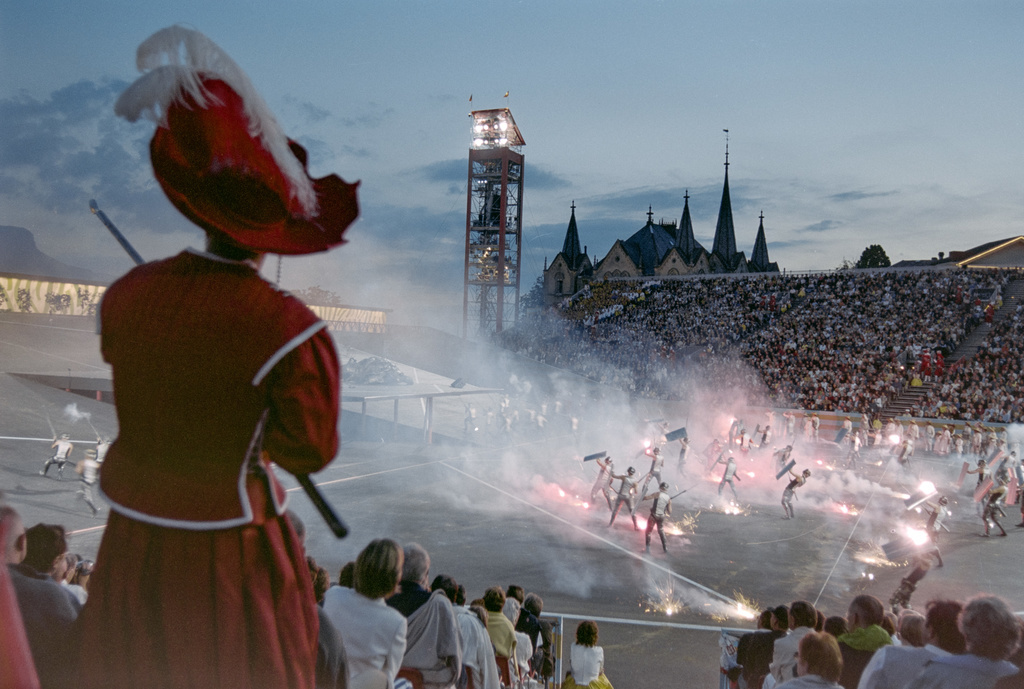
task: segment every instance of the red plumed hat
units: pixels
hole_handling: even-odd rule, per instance
[[[315,180],[308,175],[306,150],[285,136],[266,104],[237,64],[202,33],[174,25],[158,32],[139,45],[137,63],[144,74],[119,97],[114,112],[133,122],[144,115],[158,124],[149,148],[154,172],[167,197],[187,217],[209,233],[221,233],[242,246],[256,251],[292,255],[322,252],[342,243],[345,230],[358,217],[357,184],[349,184],[335,174]]]

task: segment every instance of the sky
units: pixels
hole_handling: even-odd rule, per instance
[[[154,181],[147,156],[152,123],[130,124],[113,116],[113,102],[136,77],[135,48],[155,30],[178,23],[204,32],[246,70],[289,136],[307,147],[314,177],[336,172],[349,181],[361,180],[361,218],[348,230],[349,243],[323,255],[269,260],[263,272],[289,290],[317,286],[335,292],[348,304],[390,309],[393,322],[431,325],[459,333],[462,312],[467,164],[471,110],[509,107],[526,141],[521,289],[525,293],[560,249],[574,202],[581,241],[596,259],[645,224],[649,206],[656,220],[679,220],[687,190],[697,240],[711,248],[721,198],[727,128],[729,132],[729,180],[738,248],[750,256],[762,211],[770,258],[788,271],[831,270],[879,243],[892,260],[927,258],[1024,233],[1022,51],[1024,4],[1010,1],[690,1],[522,0],[239,1],[152,3],[0,0],[0,224],[30,228],[41,250],[63,262],[116,278],[133,264],[87,207],[93,197],[143,256],[153,260],[202,243],[202,234],[171,207]]]

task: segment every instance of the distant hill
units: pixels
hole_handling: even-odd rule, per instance
[[[109,282],[109,277],[91,270],[67,265],[41,252],[37,247],[32,232],[26,228],[11,226],[0,226],[0,273],[13,273],[22,275],[35,276],[65,280],[83,280],[93,282]]]

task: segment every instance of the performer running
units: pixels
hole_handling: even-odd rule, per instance
[[[1005,498],[1007,491],[1007,479],[1004,477],[1000,477],[995,484],[986,494],[984,501],[983,519],[985,524],[985,531],[984,536],[989,537],[990,525],[993,524],[1000,529],[1000,536],[1006,537],[1007,533],[1001,525],[997,518],[997,514],[1005,517],[1005,513],[1001,508],[1001,503]]]
[[[634,477],[636,472],[633,467],[628,467],[627,472],[625,475],[611,474],[612,479],[621,480],[621,482],[612,511],[611,519],[608,526],[612,526],[622,505],[626,505],[633,522],[634,530],[639,530],[634,512],[634,498],[637,488],[637,481]]]
[[[46,462],[43,469],[39,472],[41,476],[45,476],[51,465],[57,464],[58,476],[62,481],[64,467],[69,459],[74,446],[69,439],[69,434],[65,433],[56,438],[50,448],[55,450],[53,454]]]
[[[944,496],[940,496],[936,504],[926,502],[925,506],[928,511],[928,518],[926,524],[926,531],[930,539],[934,545],[934,554],[937,560],[937,567],[943,567],[943,563],[938,541],[939,532],[944,528],[944,521],[952,514],[948,508],[948,498]]]
[[[85,450],[85,458],[78,463],[76,470],[80,477],[80,486],[76,495],[82,496],[91,509],[94,517],[97,516],[100,510],[96,505],[94,499],[94,486],[98,477],[100,468],[100,462],[98,458],[98,452],[92,448]]]
[[[800,475],[795,474],[791,468],[788,473],[794,477],[789,483],[784,491],[782,499],[782,506],[784,507],[785,515],[782,519],[790,519],[796,517],[792,505],[792,501],[794,497],[796,488],[805,484],[807,479],[811,476],[811,470],[805,469]]]
[[[938,551],[932,550],[915,555],[912,561],[914,568],[908,576],[903,578],[889,600],[890,607],[894,614],[898,615],[901,609],[910,609],[910,600],[913,593],[916,589],[916,585],[921,581],[930,569],[932,556]]]
[[[613,463],[612,459],[609,457],[602,461],[601,457],[595,460],[600,468],[599,474],[593,486],[591,493],[590,500],[592,504],[596,501],[599,495],[604,495],[610,510],[612,507],[612,502],[611,497],[613,493],[611,485],[612,481]]]
[[[667,545],[663,525],[664,518],[671,515],[671,499],[667,492],[669,488],[669,483],[663,482],[659,484],[659,491],[646,497],[641,501],[654,500],[645,530],[645,552],[650,554],[650,544],[652,531],[656,525],[663,548],[663,552],[667,552]]]
[[[732,450],[726,450],[719,457],[715,464],[725,464],[725,470],[718,487],[718,495],[721,496],[725,485],[728,484],[734,496],[734,499],[738,501],[738,496],[735,490],[734,480],[740,480],[736,474],[737,470],[737,466]]]

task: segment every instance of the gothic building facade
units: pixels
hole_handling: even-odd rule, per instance
[[[779,272],[778,265],[769,259],[762,212],[751,258],[747,259],[745,253],[737,250],[729,187],[727,156],[725,179],[713,246],[710,252],[695,239],[690,215],[688,191],[684,196],[684,207],[679,224],[653,221],[653,212],[649,209],[646,225],[625,240],[616,240],[609,252],[594,265],[588,256],[585,248],[581,251],[574,204],[562,249],[548,266],[546,259],[543,276],[544,302],[546,307],[572,295],[590,281],[614,278],[659,277],[711,274]]]

